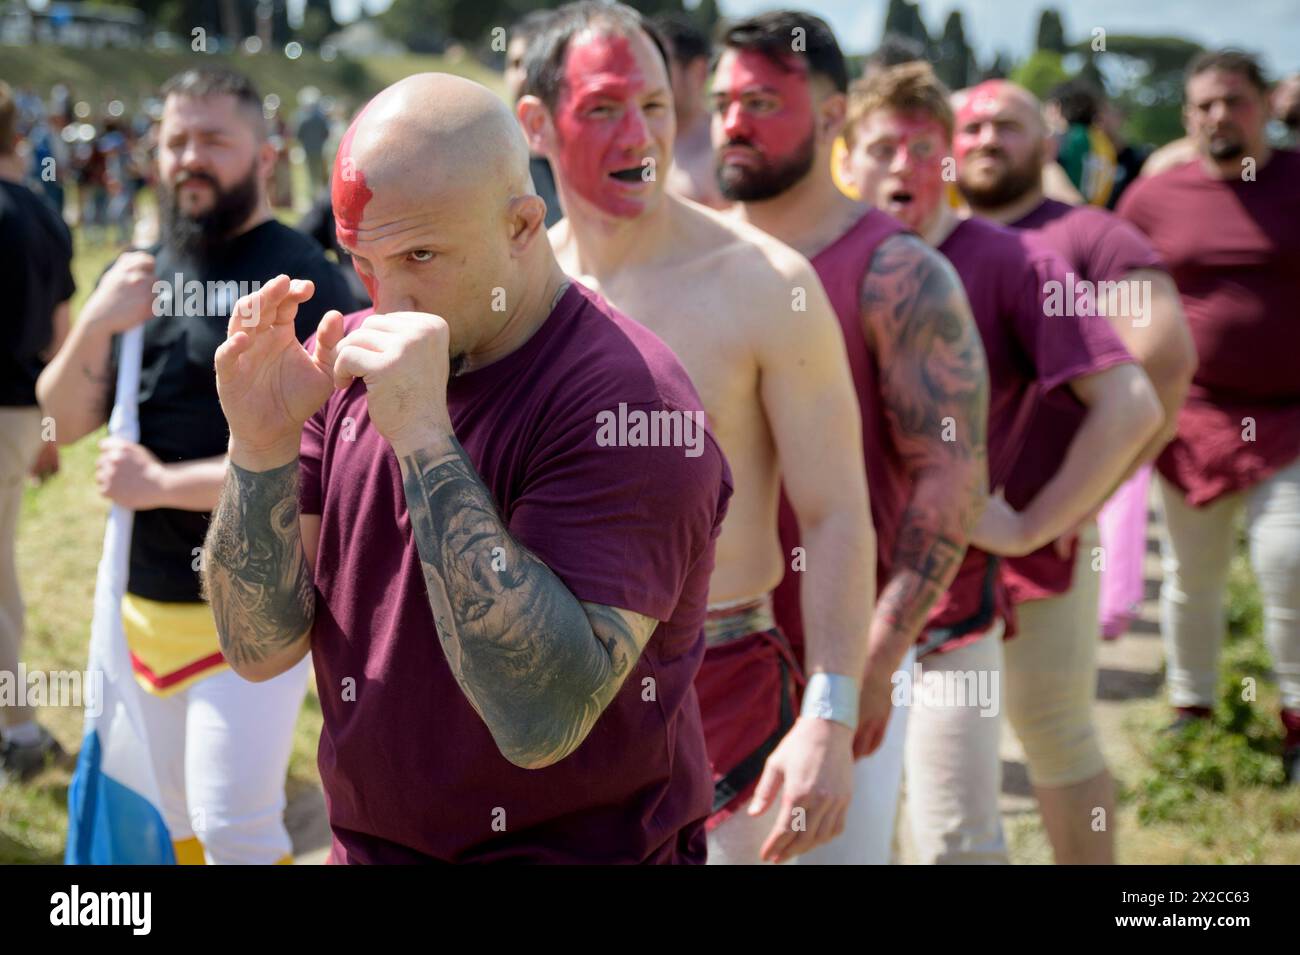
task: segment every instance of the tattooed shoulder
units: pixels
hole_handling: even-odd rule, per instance
[[[882,393],[901,439],[914,438],[931,445],[939,438],[945,417],[968,423],[967,440],[979,448],[984,444],[988,382],[982,343],[959,277],[946,259],[915,236],[901,235],[886,240],[876,252],[861,289],[862,319],[880,369]],[[968,441],[948,442],[949,450],[962,450]]]

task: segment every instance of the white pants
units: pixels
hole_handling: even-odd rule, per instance
[[[1250,559],[1264,603],[1264,638],[1272,656],[1285,709],[1300,709],[1300,463],[1299,459],[1252,489],[1222,497],[1199,509],[1189,506],[1177,488],[1160,478],[1166,528],[1162,542],[1164,578],[1160,598],[1161,625],[1167,658],[1170,699],[1173,706],[1212,706],[1217,698],[1218,658],[1224,633],[1226,584],[1235,541],[1235,520],[1245,510]]]
[[[880,747],[873,754],[855,762],[852,799],[846,815],[845,828],[838,838],[790,860],[800,865],[885,864],[889,862],[901,784],[903,741],[906,735],[907,707],[895,706]],[[750,818],[743,806],[708,835],[708,864],[729,865],[759,864],[759,851],[771,831],[780,802],[780,796],[761,817]],[[900,669],[910,672],[915,652],[910,649]]]
[[[909,706],[894,705],[881,745],[871,755],[857,761],[854,770],[852,799],[847,813],[844,831],[839,837],[796,858],[795,862],[804,865],[846,865],[861,864],[882,865],[890,862],[904,764],[904,742],[907,737]],[[911,674],[915,659],[915,649],[910,649],[900,665],[900,671]]]
[[[159,784],[164,818],[173,843],[197,837],[203,846],[208,864],[274,864],[291,854],[291,843],[282,819],[285,804],[284,785],[297,716],[305,694],[311,654],[288,671],[264,683],[249,683],[231,670],[223,670],[165,698],[140,691],[155,773]]]
[[[1000,816],[1001,764],[1000,758],[1002,638],[1003,626],[1000,620],[986,636],[950,652],[925,654],[920,663],[925,673],[920,688],[914,687],[912,710],[907,728],[905,754],[908,819],[919,864],[1006,864],[1008,859]],[[993,693],[986,707],[969,698],[935,701],[924,690],[924,684],[931,681],[965,690],[981,684]]]

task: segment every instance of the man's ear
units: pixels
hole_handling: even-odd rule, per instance
[[[507,212],[509,236],[512,252],[516,257],[522,254],[537,238],[540,233],[545,241],[545,225],[546,203],[540,196],[532,193],[513,197],[508,201]]]
[[[847,112],[847,95],[838,91],[834,91],[823,97],[817,108],[818,130],[821,136],[825,141],[832,142],[840,135],[843,129]]]
[[[535,154],[549,157],[554,141],[554,128],[549,109],[537,96],[525,95],[516,103],[516,114],[523,130],[531,152]]]
[[[275,147],[270,141],[264,141],[259,144],[257,158],[260,176],[263,182],[268,182],[273,173],[277,158],[277,152]]]

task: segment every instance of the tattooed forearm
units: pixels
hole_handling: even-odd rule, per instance
[[[451,669],[468,701],[485,721],[503,755],[514,764],[531,769],[556,763],[580,744],[631,671],[656,622],[626,611],[579,602],[541,560],[514,541],[498,516],[495,505],[459,444],[452,437],[441,449],[404,455],[401,461],[406,501],[441,644]]]
[[[981,339],[958,277],[941,255],[913,237],[899,236],[883,243],[875,256],[862,289],[862,311],[869,341],[873,342],[891,436],[912,478],[911,498],[900,526],[892,557],[891,579],[881,592],[872,629],[872,645],[903,648],[916,639],[932,606],[949,586],[963,558],[970,533],[980,515],[987,492],[986,442],[988,379]]]
[[[249,472],[231,463],[217,509],[213,512],[205,546],[203,582],[205,595],[213,610],[223,654],[236,670],[274,660],[308,637],[314,619],[315,595],[312,577],[301,544],[297,490],[299,466],[298,460],[266,472]]]

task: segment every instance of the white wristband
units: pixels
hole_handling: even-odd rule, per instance
[[[860,690],[857,681],[840,674],[817,672],[810,676],[804,693],[800,716],[805,717],[814,717],[842,723],[856,732],[858,725],[858,714]]]

